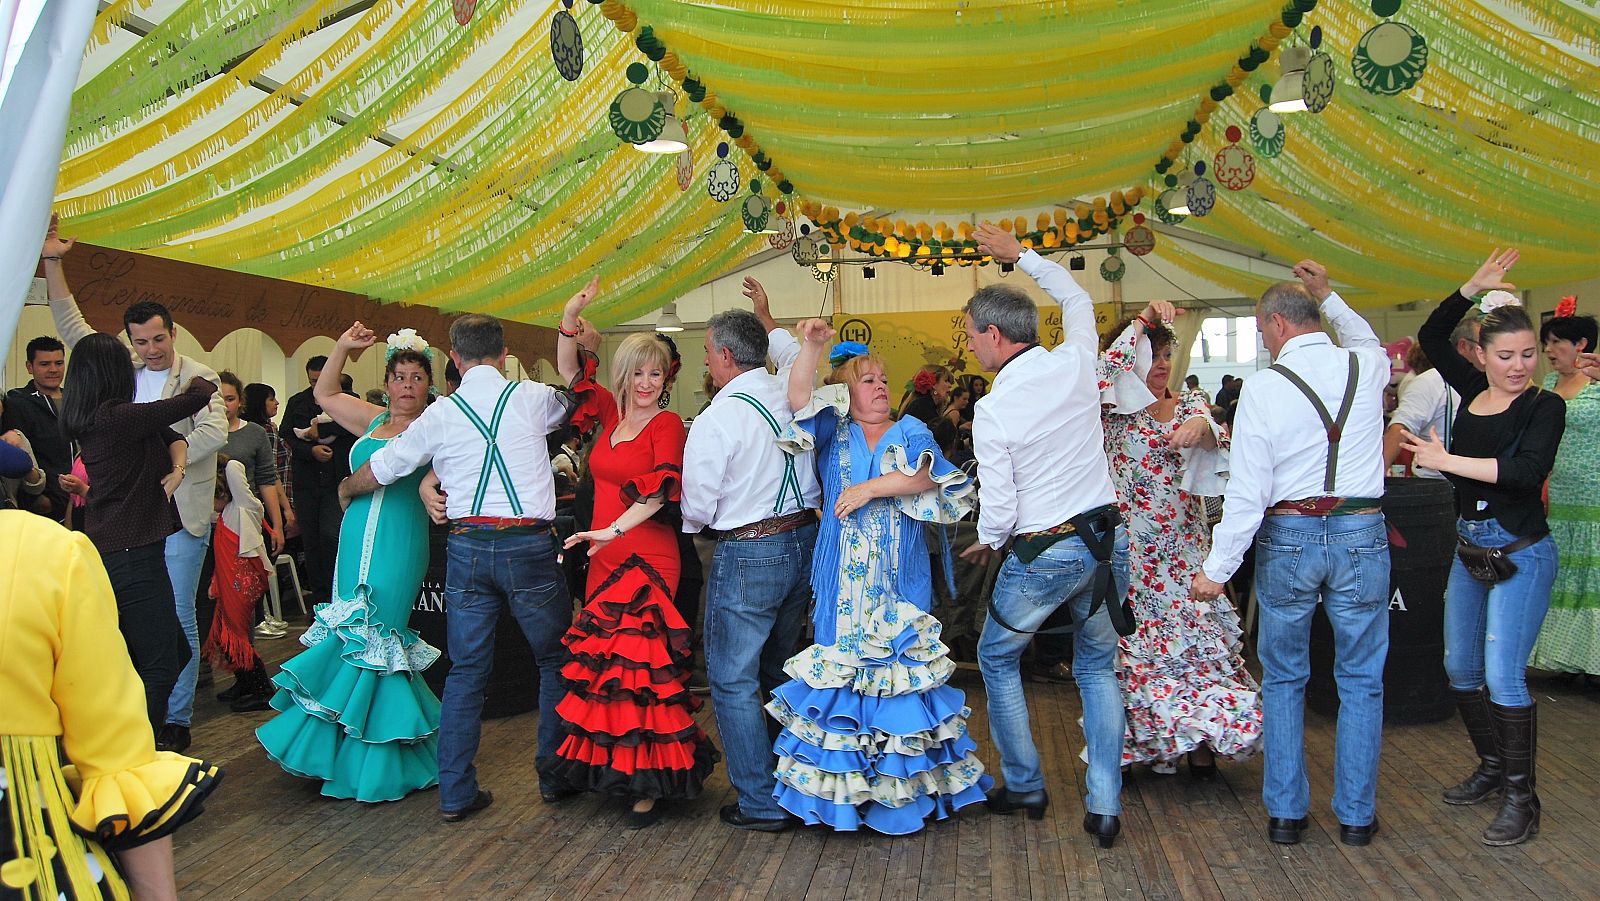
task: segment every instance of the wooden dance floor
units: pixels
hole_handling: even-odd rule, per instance
[[[1044,821],[988,815],[980,806],[910,837],[843,834],[812,827],[774,835],[733,830],[719,822],[716,809],[734,798],[720,764],[706,794],[642,833],[623,830],[624,802],[590,796],[550,807],[539,802],[533,768],[534,714],[487,722],[478,763],[481,781],[496,795],[493,807],[458,825],[439,822],[436,790],[378,806],[323,799],[313,784],[285,775],[262,754],[251,733],[266,714],[230,714],[203,689],[192,752],[226,766],[227,776],[201,819],[178,835],[175,852],[180,896],[191,898],[541,898],[1004,899],[1415,898],[1600,898],[1600,698],[1536,679],[1533,689],[1540,706],[1539,790],[1543,804],[1542,833],[1524,846],[1490,850],[1477,840],[1493,807],[1451,808],[1438,798],[1442,787],[1470,770],[1468,741],[1456,721],[1386,730],[1379,807],[1383,830],[1369,848],[1346,848],[1330,810],[1333,722],[1308,713],[1306,742],[1313,783],[1312,826],[1301,846],[1279,847],[1265,840],[1260,759],[1224,766],[1215,784],[1139,772],[1125,787],[1122,837],[1110,852],[1093,848],[1082,830],[1079,708],[1073,686],[1030,685],[1028,691],[1053,805]],[[964,670],[953,683],[966,690],[984,764],[995,767],[978,675]],[[268,660],[282,660],[299,649],[292,637],[260,642]]]

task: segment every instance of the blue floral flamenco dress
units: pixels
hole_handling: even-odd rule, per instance
[[[993,782],[976,756],[963,692],[946,684],[955,667],[940,637],[942,626],[928,611],[933,593],[922,522],[955,522],[973,507],[973,481],[941,456],[929,430],[914,418],[899,421],[870,449],[861,429],[850,420],[845,386],[828,386],[799,414],[783,442],[793,450],[816,449],[824,495],[824,513],[813,570],[816,644],[790,659],[784,668],[792,680],[776,688],[766,710],[784,726],[773,748],[778,758],[776,801],[805,822],[851,832],[864,826],[889,835],[919,832],[929,818],[945,819],[961,807],[980,802]],[[874,500],[841,521],[830,513],[843,488],[892,471],[910,475],[931,464],[935,487],[921,494]]]

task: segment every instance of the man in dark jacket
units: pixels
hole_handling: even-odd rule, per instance
[[[46,473],[45,489],[28,509],[60,521],[67,510],[68,496],[59,483],[59,476],[70,472],[73,458],[73,448],[61,433],[57,418],[60,407],[65,366],[65,349],[62,342],[53,337],[40,336],[27,343],[25,366],[31,378],[28,383],[7,393],[0,421],[0,433],[16,429],[27,437],[39,468]]]
[[[304,547],[311,590],[316,598],[330,600],[342,517],[337,491],[339,483],[350,474],[348,456],[356,438],[326,417],[314,398],[312,388],[308,387],[289,398],[285,406],[281,434],[291,451],[291,475],[294,488],[294,505]],[[307,361],[308,383],[314,385],[326,360],[326,356],[316,356]]]

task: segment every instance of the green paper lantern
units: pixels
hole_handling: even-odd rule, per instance
[[[1386,96],[1397,95],[1415,86],[1423,76],[1428,62],[1428,49],[1425,39],[1408,25],[1391,21],[1378,24],[1363,35],[1352,54],[1351,71],[1358,84],[1369,93]]]
[[[609,122],[614,133],[622,140],[635,144],[647,143],[658,138],[664,127],[666,116],[665,106],[654,93],[635,87],[623,91],[609,107]]]
[[[1401,0],[1372,0],[1371,5],[1372,12],[1378,16],[1387,18],[1396,14],[1401,6]]]
[[[638,85],[642,85],[648,78],[648,68],[642,63],[635,62],[629,65],[626,70],[626,75],[627,79],[631,84]]]
[[[1266,108],[1257,111],[1252,117],[1249,126],[1249,133],[1252,145],[1262,157],[1272,158],[1282,153],[1285,144],[1286,134],[1282,120],[1278,114]]]

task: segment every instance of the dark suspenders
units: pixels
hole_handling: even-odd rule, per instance
[[[1347,352],[1349,361],[1348,380],[1337,417],[1330,416],[1329,412],[1318,396],[1304,380],[1283,364],[1274,364],[1268,368],[1281,375],[1299,390],[1310,402],[1324,424],[1329,445],[1323,490],[1328,496],[1333,494],[1339,448],[1342,437],[1342,431],[1348,420],[1358,386],[1359,366],[1356,354]]]

